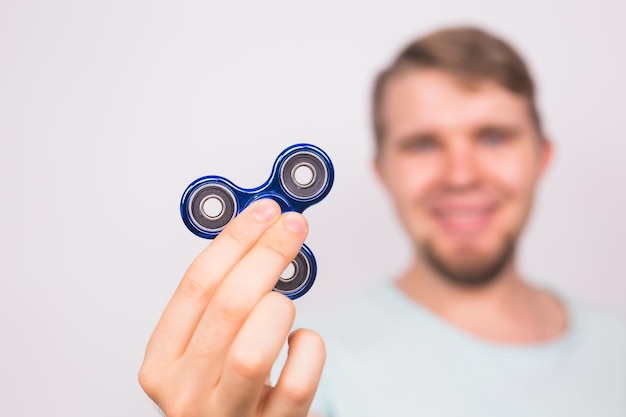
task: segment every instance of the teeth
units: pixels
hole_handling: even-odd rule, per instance
[[[447,215],[470,215],[481,214],[485,211],[483,210],[479,210],[466,209],[462,210],[451,210],[441,211],[442,214]]]
[[[482,209],[459,209],[457,210],[447,210],[439,211],[439,213],[442,217],[452,219],[460,219],[458,220],[470,219],[482,216],[485,214],[486,210]]]

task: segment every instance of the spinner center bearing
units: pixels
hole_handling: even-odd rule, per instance
[[[199,186],[191,195],[188,207],[190,218],[198,228],[210,232],[221,230],[234,218],[237,213],[237,201],[233,193],[229,189],[219,184],[213,183],[210,183]]]
[[[328,172],[324,163],[318,155],[307,151],[301,151],[293,154],[286,159],[281,168],[281,182],[286,192],[298,199],[308,199],[316,197],[324,191],[328,184]]]
[[[274,287],[279,291],[285,293],[290,293],[299,290],[307,283],[310,267],[309,263],[306,257],[300,252],[283,273]]]

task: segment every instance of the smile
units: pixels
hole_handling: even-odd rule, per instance
[[[437,206],[432,209],[433,216],[443,229],[449,232],[456,233],[476,233],[485,229],[490,221],[496,208],[496,204],[482,204],[480,205],[455,205]]]

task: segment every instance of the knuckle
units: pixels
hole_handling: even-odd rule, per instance
[[[226,227],[220,234],[217,238],[226,239],[230,239],[238,246],[242,249],[246,249],[253,245],[256,240],[258,236],[253,229],[249,227],[245,224],[241,224],[241,219],[238,221],[233,222]]]
[[[167,410],[166,417],[185,417],[193,415],[198,414],[200,406],[200,401],[189,398],[189,395],[184,395],[186,394],[182,393],[178,396],[167,406]]]
[[[153,373],[148,370],[143,365],[139,372],[138,376],[138,380],[141,387],[148,396],[153,399],[157,396],[160,387],[160,383]]]
[[[167,417],[187,417],[193,415],[198,415],[200,406],[197,401],[192,401],[184,395],[180,395],[175,398],[168,404],[161,407],[163,411]]]
[[[291,402],[297,404],[304,404],[308,402],[313,396],[316,388],[306,381],[300,380],[297,381],[292,379],[284,382],[284,386],[282,388],[284,396]]]
[[[257,379],[262,378],[269,372],[267,359],[261,354],[252,350],[237,349],[231,352],[230,365],[235,373],[246,379]]]
[[[207,289],[197,281],[189,277],[186,277],[181,280],[179,287],[180,292],[187,297],[193,299],[200,299],[204,297],[207,293]]]
[[[264,297],[270,298],[271,302],[275,304],[280,313],[279,313],[281,317],[286,317],[291,319],[295,318],[296,312],[295,306],[292,300],[283,295],[279,293],[274,292],[270,292]]]
[[[165,416],[170,417],[187,417],[193,415],[198,415],[205,404],[203,395],[201,395],[197,385],[189,381],[178,381],[179,383],[172,385],[168,378],[162,378],[158,381],[151,377],[151,373],[144,373],[140,371],[140,383],[145,392],[156,404]]]
[[[212,313],[213,318],[218,321],[226,323],[233,323],[237,322],[248,313],[244,304],[236,297],[231,296],[229,297],[223,296],[215,300]]]
[[[283,240],[273,239],[267,239],[261,243],[264,248],[269,251],[277,255],[283,262],[287,263],[292,261],[296,255],[298,250],[299,250],[300,246],[296,247],[288,242]]]

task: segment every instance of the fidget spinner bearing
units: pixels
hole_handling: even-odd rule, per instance
[[[318,147],[308,144],[295,144],[282,151],[275,161],[269,179],[259,187],[249,189],[241,188],[224,177],[212,175],[199,178],[191,183],[183,193],[180,207],[182,220],[190,231],[200,237],[213,240],[232,219],[253,202],[262,198],[271,198],[279,204],[282,212],[295,211],[302,213],[308,207],[324,199],[332,188],[334,177],[333,165],[327,154]],[[292,299],[301,298],[312,286],[316,277],[317,267],[315,257],[307,245],[303,245],[299,253],[281,275],[273,289]]]

